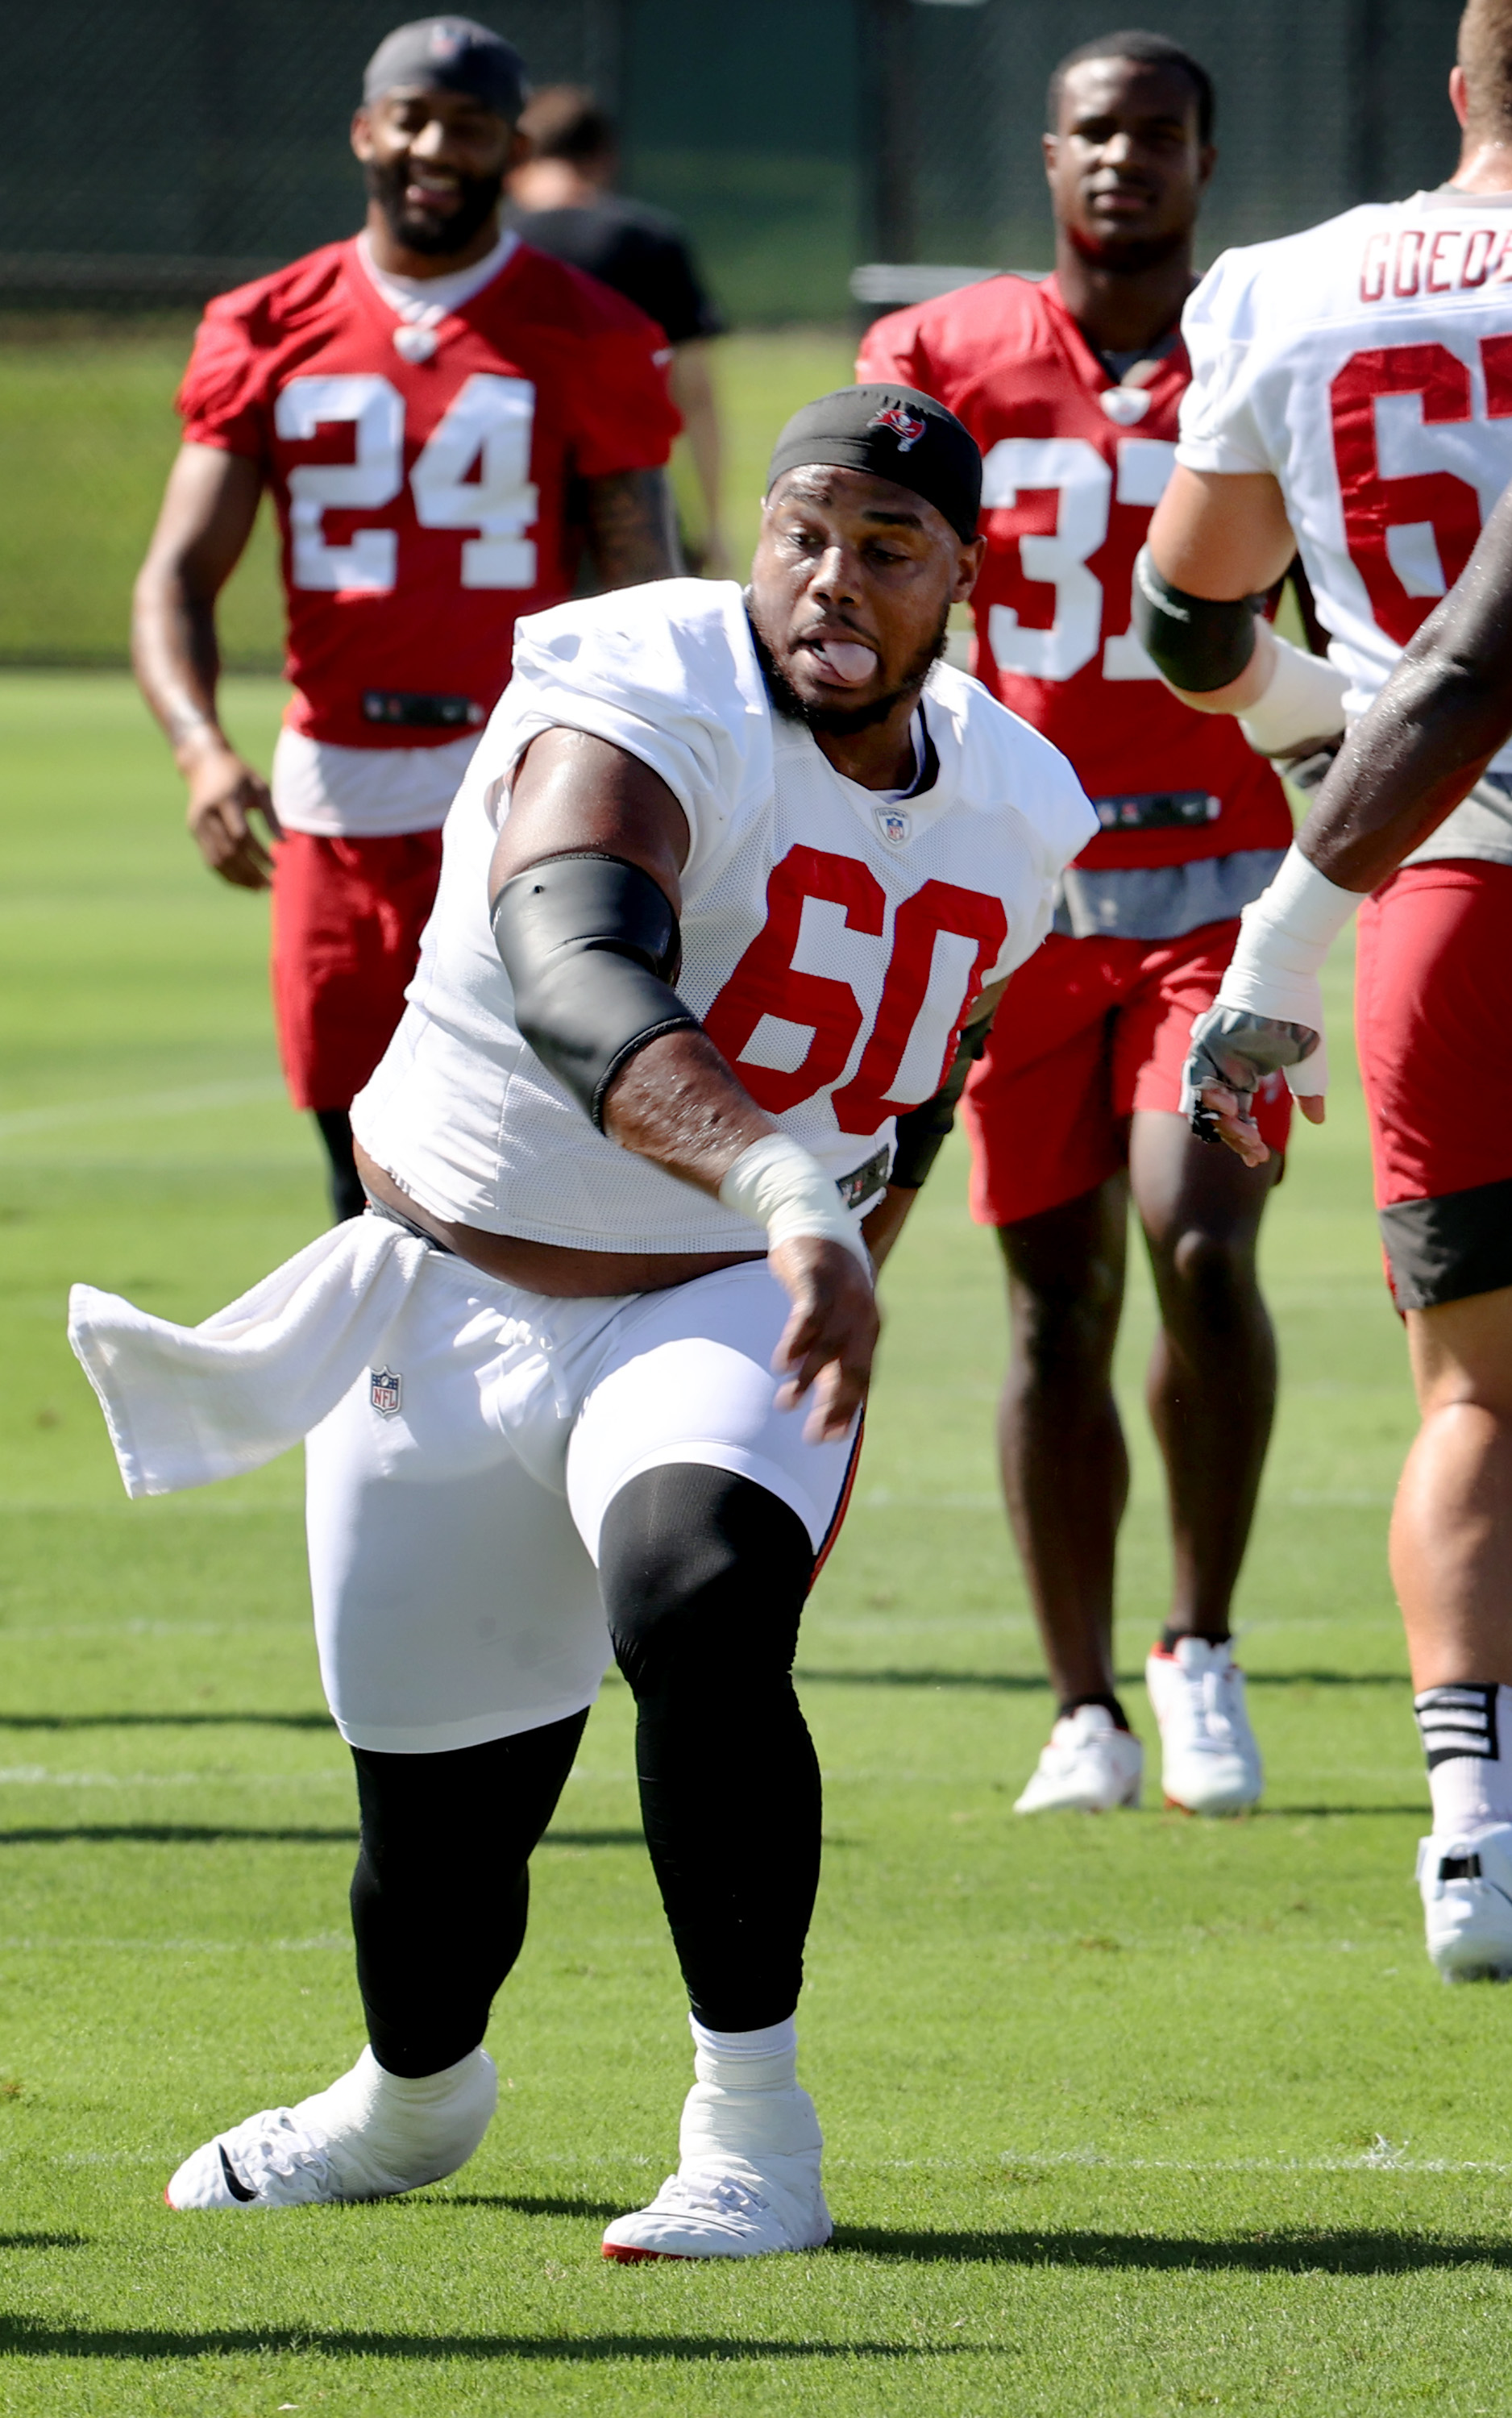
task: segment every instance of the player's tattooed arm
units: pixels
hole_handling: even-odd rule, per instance
[[[682,569],[669,489],[662,470],[629,470],[583,481],[582,489],[589,548],[601,586],[606,590],[677,575]]]
[[[133,595],[132,660],[143,694],[167,736],[189,788],[189,826],[208,865],[232,885],[256,889],[267,886],[270,859],[249,817],[258,815],[274,837],[279,832],[267,782],[233,748],[219,722],[216,700],[220,667],[215,619],[216,600],[251,537],[261,492],[263,475],[257,463],[217,448],[190,444],[182,447],[168,482],[160,518]]]

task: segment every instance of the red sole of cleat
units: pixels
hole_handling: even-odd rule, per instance
[[[604,2243],[602,2250],[603,2258],[615,2263],[649,2263],[654,2261],[672,2260],[689,2263],[689,2254],[680,2254],[623,2245],[612,2245]]]
[[[1191,1810],[1169,1795],[1166,1795],[1164,1798],[1165,1810],[1180,1812],[1190,1816]]]

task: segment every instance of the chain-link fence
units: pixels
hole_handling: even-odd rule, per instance
[[[0,662],[122,661],[128,595],[176,439],[170,397],[204,297],[353,228],[362,198],[345,133],[364,59],[402,11],[391,0],[55,0],[50,8],[5,12],[16,91],[25,95],[0,156],[0,413],[7,477],[0,533]],[[866,259],[1046,268],[1051,250],[1039,153],[1045,84],[1056,58],[1116,13],[1095,0],[750,0],[739,9],[683,0],[471,0],[520,45],[536,79],[592,82],[621,115],[627,185],[688,222],[716,292],[737,326],[846,322],[850,272]],[[1163,0],[1154,22],[1203,56],[1218,83],[1220,164],[1204,222],[1201,256],[1447,174],[1456,150],[1444,90],[1459,0]],[[277,582],[266,529],[227,597],[223,621],[229,660],[270,664],[277,660]]]

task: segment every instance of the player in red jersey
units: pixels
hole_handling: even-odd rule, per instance
[[[1275,1384],[1274,1339],[1255,1275],[1256,1231],[1287,1134],[1290,1100],[1280,1084],[1259,1110],[1276,1159],[1254,1172],[1194,1141],[1179,1113],[1181,1067],[1192,1015],[1212,1002],[1245,904],[1265,887],[1291,838],[1291,819],[1277,776],[1233,725],[1188,711],[1164,687],[1129,625],[1133,561],[1174,461],[1178,405],[1190,375],[1178,323],[1191,283],[1193,227],[1213,164],[1211,84],[1200,66],[1162,37],[1117,34],[1072,52],[1052,79],[1046,158],[1056,226],[1056,272],[1043,283],[1004,275],[877,322],[863,343],[858,377],[903,379],[948,403],[982,447],[987,560],[974,598],[976,674],[1071,758],[1104,827],[1068,874],[1057,931],[1013,982],[1017,1013],[1001,1020],[967,1091],[974,1217],[997,1228],[1007,1268],[1015,1347],[1000,1414],[1003,1484],[1061,1708],[1019,1812],[1138,1802],[1143,1758],[1117,1696],[1111,1653],[1115,1538],[1127,1491],[1127,1460],[1111,1386],[1131,1192],[1151,1254],[1162,1320],[1149,1382],[1149,1404],[1167,1466],[1175,1546],[1170,1623],[1146,1666],[1170,1798],[1197,1811],[1229,1811],[1259,1797],[1261,1770],[1229,1645],[1229,1612],[1271,1427]]]
[[[139,680],[190,786],[189,824],[210,868],[235,886],[272,889],[272,986],[283,1060],[295,1105],[314,1111],[328,1152],[338,1217],[361,1211],[347,1111],[397,1025],[439,874],[441,824],[489,712],[508,680],[515,620],[570,594],[575,571],[563,537],[567,489],[576,483],[601,585],[628,585],[675,571],[662,470],[676,429],[661,330],[618,295],[499,230],[503,178],[526,147],[514,128],[526,95],[523,62],[508,42],[467,19],[446,16],[399,27],[370,60],[351,138],[369,192],[364,231],[209,304],[178,400],[185,435],[136,594],[134,653]],[[282,534],[291,701],[267,785],[228,741],[217,716],[216,598],[246,545],[265,486],[272,492]]]

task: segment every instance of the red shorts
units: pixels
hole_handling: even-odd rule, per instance
[[[375,1068],[403,1013],[405,990],[415,971],[420,936],[434,903],[440,870],[442,833],[438,830],[389,837],[329,838],[290,832],[273,849],[271,981],[280,1050],[292,1100],[301,1110],[347,1108]]]
[[[1135,1110],[1179,1111],[1182,1071],[1194,1018],[1212,1005],[1240,930],[1237,918],[1211,924],[1171,941],[1106,938],[1077,940],[1053,934],[1010,981],[985,1056],[969,1080],[962,1110],[972,1151],[971,1214],[980,1224],[1009,1226],[1077,1199],[1126,1165],[1129,1119]],[[1290,1127],[1291,1096],[1280,1078],[1273,1078],[1258,1096],[1255,1114],[1271,1149],[1283,1154]]]
[[[1376,1198],[1394,1296],[1401,1308],[1421,1308],[1512,1284],[1512,1083],[1508,1074],[1508,1037],[1512,1033],[1512,865],[1446,859],[1401,870],[1364,903],[1358,921],[1356,1038],[1369,1119]]]

